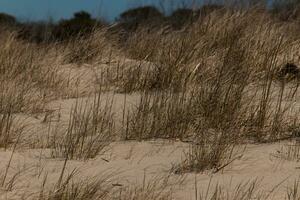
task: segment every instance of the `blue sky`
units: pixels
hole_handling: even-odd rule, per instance
[[[81,10],[87,11],[93,14],[93,16],[100,16],[105,18],[111,21],[115,19],[121,12],[129,8],[134,7],[140,5],[154,4],[158,5],[159,0],[0,0],[0,12],[4,12],[15,16],[19,19],[27,21],[28,20],[34,21],[41,20],[46,20],[51,17],[55,20],[62,18],[70,18],[74,12]],[[164,0],[168,5],[172,2],[177,5],[183,0]],[[184,0],[187,2],[192,2],[192,0]]]

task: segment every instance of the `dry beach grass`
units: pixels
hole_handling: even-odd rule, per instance
[[[69,41],[46,44],[36,44],[16,38],[14,32],[2,32],[0,40],[0,178],[0,199],[15,199],[64,200],[73,199],[167,200],[172,199],[218,200],[282,199],[299,200],[299,143],[297,139],[300,127],[299,114],[300,105],[298,88],[300,76],[288,74],[278,76],[282,66],[290,62],[300,65],[298,49],[300,45],[296,22],[281,22],[257,8],[243,10],[215,11],[178,31],[139,29],[122,42],[115,41],[118,35],[108,37],[110,29],[95,30],[88,38],[76,38]],[[293,146],[287,146],[294,141]]]

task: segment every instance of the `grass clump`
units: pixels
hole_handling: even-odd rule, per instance
[[[59,74],[57,66],[57,59],[53,52],[54,48],[51,47],[39,46],[17,40],[13,33],[7,33],[5,37],[1,38],[0,66],[0,80],[2,84],[0,86],[0,100],[1,104],[0,109],[0,113],[9,106],[13,113],[32,113],[41,112],[43,109],[46,101],[54,98],[59,95],[59,91],[63,90],[66,84],[63,78]],[[51,62],[52,66],[49,66],[49,62]]]
[[[287,192],[286,199],[289,200],[296,200],[300,199],[299,186],[299,179],[297,180],[295,180],[294,183],[287,188]]]
[[[76,170],[74,170],[62,180],[57,182],[52,188],[48,188],[47,183],[47,177],[46,175],[41,186],[40,192],[36,195],[36,199],[41,200],[80,200],[97,199],[101,200],[108,199],[108,195],[111,193],[112,187],[111,183],[108,175],[103,175],[99,178],[93,177],[94,178],[85,179],[80,181],[76,180]]]
[[[163,177],[156,177],[152,179],[148,180],[144,179],[143,184],[136,185],[134,184],[129,185],[125,185],[117,183],[112,174],[102,174],[98,176],[94,177],[87,178],[80,181],[78,180],[79,176],[74,169],[73,171],[60,181],[56,182],[55,184],[50,187],[47,183],[48,179],[46,175],[42,183],[40,191],[35,195],[37,200],[69,200],[73,199],[78,200],[98,199],[103,200],[148,200],[172,200],[172,184],[169,176]]]
[[[275,156],[277,158],[289,161],[294,161],[299,162],[300,160],[300,145],[299,141],[295,140],[293,141],[291,141],[286,144],[281,145],[280,149],[279,149],[272,155]]]
[[[8,111],[3,114],[0,114],[0,148],[2,148],[7,149],[9,145],[13,142],[13,126],[14,118],[11,112],[9,111]]]
[[[185,153],[185,160],[174,169],[174,172],[178,174],[189,172],[194,172],[198,173],[207,170],[213,170],[214,173],[218,172],[233,162],[233,161],[242,157],[242,154],[237,154],[235,149],[236,145],[235,144],[230,137],[230,135],[225,133],[215,133],[211,131],[208,135],[202,137],[198,137],[190,146],[189,151]]]
[[[108,33],[105,28],[95,28],[92,32],[89,37],[81,36],[80,35],[74,38],[72,38],[66,43],[65,48],[64,63],[71,63],[79,65],[86,64],[92,64],[102,62],[106,58],[112,56],[112,51],[115,55],[117,51],[114,48],[112,44],[114,42],[111,38],[110,42],[106,36]]]
[[[233,188],[229,188],[217,183],[215,186],[212,186],[211,179],[207,186],[206,190],[201,192],[197,190],[198,184],[196,179],[195,184],[195,189],[196,187],[195,195],[195,199],[198,200],[229,200],[233,199],[238,200],[253,200],[251,199],[265,200],[272,199],[272,193],[277,188],[273,188],[273,190],[269,191],[265,191],[262,189],[260,189],[261,185],[260,180],[257,179],[253,180],[246,181],[238,184]]]
[[[188,100],[185,99],[185,94],[178,93],[164,92],[156,92],[152,93],[144,92],[141,96],[138,105],[127,113],[123,129],[125,139],[136,139],[140,140],[147,139],[159,138],[172,139],[178,138],[183,139],[188,133],[189,127],[192,117],[190,114],[191,108]]]
[[[114,194],[114,198],[112,199],[118,200],[116,199],[125,200],[151,200],[155,199],[160,200],[169,200],[173,199],[173,193],[172,188],[174,184],[171,180],[169,176],[164,176],[162,177],[160,176],[149,179],[151,180],[146,180],[146,179],[145,175],[142,184],[134,184],[127,186],[122,187]],[[177,179],[176,182],[178,181]]]
[[[109,145],[115,135],[113,115],[111,108],[112,104],[107,101],[103,108],[101,104],[102,101],[100,93],[98,96],[95,96],[93,102],[85,101],[87,102],[80,104],[78,100],[70,113],[70,118],[68,123],[68,127],[61,133],[58,129],[54,129],[51,135],[50,144],[49,144],[52,148],[52,157],[61,157],[67,159],[81,159],[85,160],[96,157],[99,153],[103,151],[105,147]]]

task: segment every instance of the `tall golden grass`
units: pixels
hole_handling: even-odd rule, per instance
[[[48,102],[65,97],[64,92],[70,88],[69,80],[59,72],[64,63],[77,63],[78,67],[86,63],[97,65],[103,61],[111,68],[101,74],[101,82],[108,80],[105,84],[125,93],[124,98],[134,92],[140,93],[140,100],[134,107],[129,107],[124,99],[123,121],[121,127],[115,128],[111,103],[100,107],[101,85],[95,85],[98,89],[92,104],[77,104],[71,112],[68,127],[62,135],[54,131],[52,141],[46,146],[52,150],[53,157],[63,157],[66,164],[69,159],[85,160],[95,158],[111,142],[117,133],[125,140],[143,140],[160,138],[181,140],[190,144],[190,150],[186,154],[186,158],[176,171],[181,173],[214,169],[216,173],[234,159],[233,152],[238,144],[249,142],[272,142],[294,136],[294,130],[298,130],[300,125],[293,102],[297,101],[299,81],[298,76],[291,80],[276,77],[281,66],[289,61],[300,65],[299,56],[297,50],[300,45],[296,22],[280,23],[268,13],[254,8],[244,10],[217,11],[178,31],[173,31],[169,28],[165,28],[160,31],[151,31],[140,29],[128,37],[126,41],[119,44],[106,38],[110,30],[97,30],[88,38],[77,38],[64,43],[34,44],[17,39],[13,32],[7,32],[0,37],[0,147],[15,149],[19,141],[13,128],[14,115],[23,114],[43,113]],[[70,183],[71,176],[65,182],[61,179],[58,187],[46,194],[42,191],[39,199],[73,199],[75,194],[82,199],[105,199],[110,187],[105,187],[105,193],[99,193],[101,186],[97,180],[86,184]],[[150,186],[125,189],[118,199],[171,199],[168,193],[159,193]],[[119,68],[125,56],[136,60],[140,64]],[[288,199],[296,199],[298,184],[288,192]],[[252,184],[244,186],[242,193],[248,196],[253,194]],[[223,197],[217,188],[212,198],[204,197],[199,199],[231,199]],[[248,199],[237,196],[236,199]]]

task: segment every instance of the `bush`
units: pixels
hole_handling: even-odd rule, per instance
[[[15,17],[5,13],[0,13],[0,24],[3,25],[16,25],[17,23],[16,19],[15,18]]]
[[[53,32],[55,26],[56,25],[51,22],[29,22],[31,23],[26,23],[22,24],[20,30],[18,34],[18,37],[24,40],[26,40],[32,42],[40,43],[45,42],[49,42],[55,39],[53,36],[52,32]]]
[[[74,17],[68,20],[61,20],[54,30],[54,35],[56,39],[60,40],[64,40],[69,38],[73,36],[82,36],[89,35],[94,29],[96,27],[101,24],[101,23],[97,21],[98,20],[92,18],[90,14],[84,11],[79,11],[81,12],[74,13]]]
[[[201,8],[197,9],[184,8],[180,8],[174,11],[168,18],[169,23],[171,24],[173,28],[178,29],[182,28],[183,26],[188,25],[198,20],[200,16],[202,19],[213,12],[222,10],[224,7],[223,5],[211,4],[206,4],[208,5],[203,5]]]
[[[211,4],[206,4],[208,5],[203,5],[199,10],[199,14],[203,17],[210,14],[211,13],[217,11],[219,11],[225,8],[223,5]]]
[[[120,16],[118,20],[117,21],[121,23],[123,28],[128,31],[135,31],[139,26],[143,24],[147,24],[148,27],[152,25],[153,24],[159,24],[156,22],[162,22],[164,18],[164,15],[156,8],[152,6],[144,6],[146,7],[141,7],[130,9],[120,14]]]
[[[300,14],[299,4],[300,2],[299,0],[275,0],[273,3],[272,7],[272,11],[279,19],[284,21],[297,19]]]
[[[44,21],[38,22],[33,22],[23,23],[18,25],[19,30],[18,34],[18,38],[28,41],[37,43],[48,42],[63,41],[78,37],[87,37],[93,32],[95,28],[103,27],[106,22],[92,18],[90,14],[84,11],[75,12],[73,18],[66,20],[62,20],[57,24],[51,21],[45,22]]]
[[[175,10],[168,18],[168,20],[172,26],[173,27],[176,29],[178,29],[187,24],[192,22],[199,17],[199,12],[196,12],[191,9],[183,8],[182,8]]]
[[[156,8],[152,6],[147,6],[143,7],[140,7],[132,9],[130,9],[122,13],[121,12],[120,18],[119,20],[124,22],[136,21],[140,21],[140,22],[148,20],[163,18],[164,17],[162,13]]]

